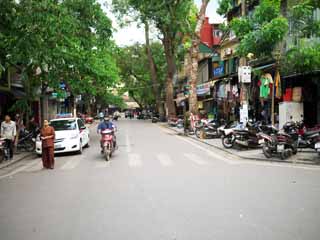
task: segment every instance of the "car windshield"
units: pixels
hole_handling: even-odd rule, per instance
[[[74,130],[76,130],[76,121],[74,120],[56,120],[58,121],[54,121],[50,122],[50,126],[52,126],[53,127],[55,131]]]

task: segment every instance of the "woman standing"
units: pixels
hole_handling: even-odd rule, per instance
[[[42,155],[43,167],[53,169],[54,167],[54,144],[55,132],[53,127],[49,126],[49,124],[48,120],[44,120],[42,129],[40,134],[42,142]]]

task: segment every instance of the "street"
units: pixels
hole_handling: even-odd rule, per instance
[[[43,170],[40,158],[17,174],[0,179],[0,240],[47,240],[68,239],[123,240],[127,239],[142,240],[175,240],[249,239],[314,240],[319,239],[320,205],[320,169],[315,166],[308,167],[286,164],[239,160],[200,143],[176,134],[160,125],[145,121],[123,119],[116,123],[118,127],[117,138],[119,147],[110,162],[106,162],[100,153],[99,138],[93,125],[91,129],[91,140],[90,147],[85,149],[82,155],[71,155],[57,156],[55,170]]]

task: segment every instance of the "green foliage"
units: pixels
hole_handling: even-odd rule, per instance
[[[232,9],[233,5],[233,0],[219,0],[218,3],[219,6],[217,10],[217,13],[221,15],[225,15]]]
[[[285,60],[282,67],[285,72],[289,73],[293,71],[302,73],[309,72],[320,69],[320,43],[319,39],[320,35],[320,21],[314,18],[313,14],[316,8],[320,8],[320,2],[312,0],[305,0],[300,2],[291,8],[288,15],[290,22],[291,27],[290,30],[290,36],[292,40],[292,46],[289,46],[290,50],[286,53]]]
[[[122,93],[129,92],[130,97],[132,97],[140,106],[144,106],[151,105],[155,104],[155,97],[152,88],[152,82],[148,66],[149,63],[146,54],[145,45],[141,44],[135,44],[135,45],[119,49],[118,57],[117,61],[120,69],[120,74],[123,84],[124,84],[121,90]],[[158,91],[162,91],[166,72],[166,67],[163,49],[160,43],[151,43],[151,47],[156,66],[157,66],[157,76],[160,83],[158,87]]]
[[[270,56],[276,45],[281,41],[282,41],[286,34],[288,29],[288,20],[280,15],[280,4],[279,0],[262,0],[259,6],[257,6],[252,16],[248,16],[240,18],[236,18],[231,21],[230,25],[231,29],[235,32],[236,36],[239,38],[240,42],[237,52],[240,56],[245,56],[249,53],[253,53],[256,57],[265,56]]]
[[[285,63],[283,65],[284,71],[289,72],[293,70],[296,72],[300,72],[302,73],[320,69],[320,41],[319,40],[315,41],[302,41],[299,47],[295,47],[288,51],[286,57]]]
[[[87,93],[94,95],[107,93],[118,81],[118,70],[113,56],[116,48],[114,43],[110,40],[112,35],[112,25],[110,20],[105,14],[96,0],[66,0],[62,1],[54,0],[22,0],[18,1],[10,0],[3,0],[0,4],[0,16],[6,20],[0,23],[0,64],[6,67],[14,65],[19,68],[25,76],[25,82],[31,82],[39,86],[43,83],[47,83],[50,87],[58,88],[61,81],[65,82],[73,94]],[[35,73],[37,68],[41,68],[41,74],[35,77]]]
[[[319,37],[320,35],[320,21],[315,19],[313,15],[313,13],[316,8],[320,8],[320,3],[316,4],[316,3],[309,0],[306,0],[292,7],[291,11],[289,12],[289,16],[291,27],[291,31],[290,33],[296,37],[306,37],[315,36]]]

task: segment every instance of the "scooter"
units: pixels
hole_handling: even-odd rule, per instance
[[[101,132],[101,141],[102,153],[104,156],[106,161],[109,161],[113,154],[115,150],[115,143],[114,138],[115,138],[114,134],[114,130],[112,129],[106,129]]]
[[[274,130],[274,132],[270,134],[264,133],[259,133],[259,135],[263,141],[264,141],[262,150],[266,158],[270,158],[273,156],[280,156],[281,159],[284,160],[288,158],[292,155],[297,153],[298,147],[298,140],[299,136],[296,128],[296,124],[293,122],[288,122],[283,126],[284,132],[281,132]]]
[[[213,120],[208,120],[210,121],[201,121],[201,122],[196,124],[195,127],[195,133],[198,138],[204,137],[205,138],[216,138],[222,136],[219,134],[221,134],[218,130],[218,129],[220,126],[220,125],[217,121]]]
[[[222,136],[221,138],[223,146],[228,149],[233,147],[234,145],[235,139],[235,135],[233,134],[236,129],[240,129],[245,127],[243,125],[242,123],[234,122],[230,122],[227,124],[219,128],[218,129]]]

